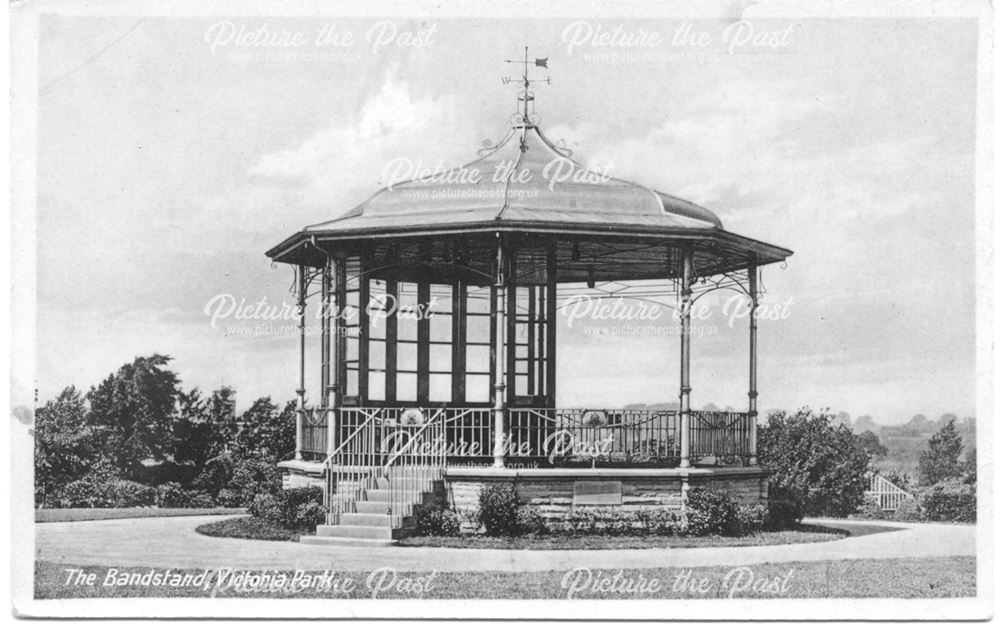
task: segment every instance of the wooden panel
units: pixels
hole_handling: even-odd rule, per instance
[[[386,294],[389,298],[389,303],[393,308],[386,318],[385,383],[385,395],[386,401],[395,402],[397,397],[397,334],[398,326],[397,315],[399,303],[398,284],[396,280],[386,280]]]
[[[430,338],[430,320],[422,316],[417,322],[417,402],[424,403],[429,402]],[[430,282],[426,279],[422,279],[418,284],[417,302],[420,313],[425,313],[431,299]]]
[[[467,284],[463,281],[458,281],[453,285],[452,308],[452,401],[457,404],[465,402],[466,396],[465,392],[466,384],[465,376],[466,370],[466,341],[467,319]]]
[[[546,347],[545,378],[546,386],[545,393],[548,407],[552,408],[556,407],[556,367],[557,355],[556,351],[557,305],[557,267],[556,248],[554,244],[549,250],[547,257],[547,266],[546,281],[547,285],[546,314]]]
[[[371,281],[367,257],[362,257],[361,262],[359,282],[358,315],[358,400],[362,406],[368,400],[369,353],[369,321],[367,307],[370,300],[370,285]]]
[[[505,370],[506,398],[508,404],[513,404],[516,400],[516,379],[515,375],[516,369],[516,352],[515,347],[517,342],[516,335],[517,301],[516,262],[516,256],[514,252],[509,253],[509,271],[505,288],[506,304],[506,342],[502,349],[506,355]]]

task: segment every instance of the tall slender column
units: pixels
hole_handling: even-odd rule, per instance
[[[306,305],[306,266],[298,265],[298,284],[299,346],[300,355],[299,370],[299,383],[296,391],[297,397],[296,431],[295,442],[295,460],[302,460],[303,439],[304,435],[305,399],[305,359]]]
[[[329,257],[323,276],[324,294],[323,325],[326,336],[322,346],[326,354],[323,370],[324,384],[324,406],[326,410],[326,420],[327,432],[326,451],[327,455],[332,454],[336,447],[336,409],[338,405],[338,392],[337,375],[338,371],[334,368],[338,363],[336,338],[339,334],[339,320],[337,316],[340,306],[335,298],[334,284],[337,273],[337,259]]]
[[[494,462],[493,467],[505,467],[505,414],[504,401],[506,356],[504,315],[505,295],[504,258],[503,244],[498,232],[495,268],[494,290],[496,295],[491,325],[494,331],[494,371],[495,375],[494,390],[494,446],[493,450]]]
[[[328,407],[329,384],[330,378],[330,320],[328,316],[331,300],[330,288],[331,284],[330,271],[330,263],[328,259],[322,270],[321,283],[321,314],[320,391],[321,406],[324,408]]]
[[[692,292],[691,287],[691,278],[693,271],[693,247],[687,244],[683,250],[681,289],[681,316],[680,385],[680,468],[690,468],[690,434],[691,426],[690,394],[691,390],[690,381],[690,317]]]
[[[756,257],[752,255],[748,270],[748,286],[750,297],[749,332],[749,383],[748,400],[750,464],[754,466],[757,462],[757,399],[758,395],[757,388],[757,317],[758,297]]]

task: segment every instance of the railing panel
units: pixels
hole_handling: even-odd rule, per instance
[[[505,457],[510,461],[531,460],[543,466],[571,465],[575,463],[658,464],[662,466],[675,466],[680,454],[680,416],[676,410],[512,408],[506,411]],[[384,451],[384,442],[391,428],[414,424],[413,413],[426,420],[432,413],[441,426],[434,438],[449,464],[481,464],[493,459],[493,412],[486,408],[341,408],[336,412],[335,447],[340,446],[359,426],[372,423],[371,437],[378,452]],[[690,423],[691,455],[694,460],[723,461],[744,459],[750,456],[752,417],[744,412],[712,411],[692,411]],[[306,422],[304,451],[319,454],[326,453],[326,425]],[[315,418],[325,418],[325,413],[314,412]]]

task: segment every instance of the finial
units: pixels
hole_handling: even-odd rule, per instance
[[[551,85],[551,78],[547,76],[543,78],[532,79],[529,74],[529,67],[539,67],[548,70],[548,58],[535,58],[532,63],[529,59],[527,45],[524,49],[524,60],[505,59],[505,63],[519,64],[524,65],[520,83],[520,89],[518,93],[518,110],[517,115],[522,123],[526,125],[532,124],[531,118],[534,114],[534,95],[530,88],[532,84],[541,82]],[[513,81],[509,75],[503,77],[504,84],[509,84]]]

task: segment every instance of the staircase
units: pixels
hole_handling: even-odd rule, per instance
[[[412,533],[414,525],[414,513],[418,507],[431,504],[444,494],[443,479],[429,480],[425,490],[411,492],[407,498],[401,498],[398,493],[394,493],[394,483],[415,484],[418,480],[402,480],[406,473],[393,471],[392,480],[387,476],[376,478],[365,484],[352,484],[343,486],[339,495],[359,498],[348,501],[341,512],[328,514],[328,523],[317,527],[316,536],[301,536],[299,542],[312,545],[357,546],[385,546],[395,544],[399,539]]]
[[[443,443],[443,424],[439,413],[425,420],[420,412],[409,410],[406,414],[419,416],[417,420],[407,423],[397,416],[372,415],[352,432],[325,461],[324,501],[327,511],[326,525],[318,525],[316,535],[300,537],[300,542],[312,545],[357,546],[391,545],[413,531],[415,510],[437,500],[444,494],[443,476],[445,461],[444,451],[427,447]]]

